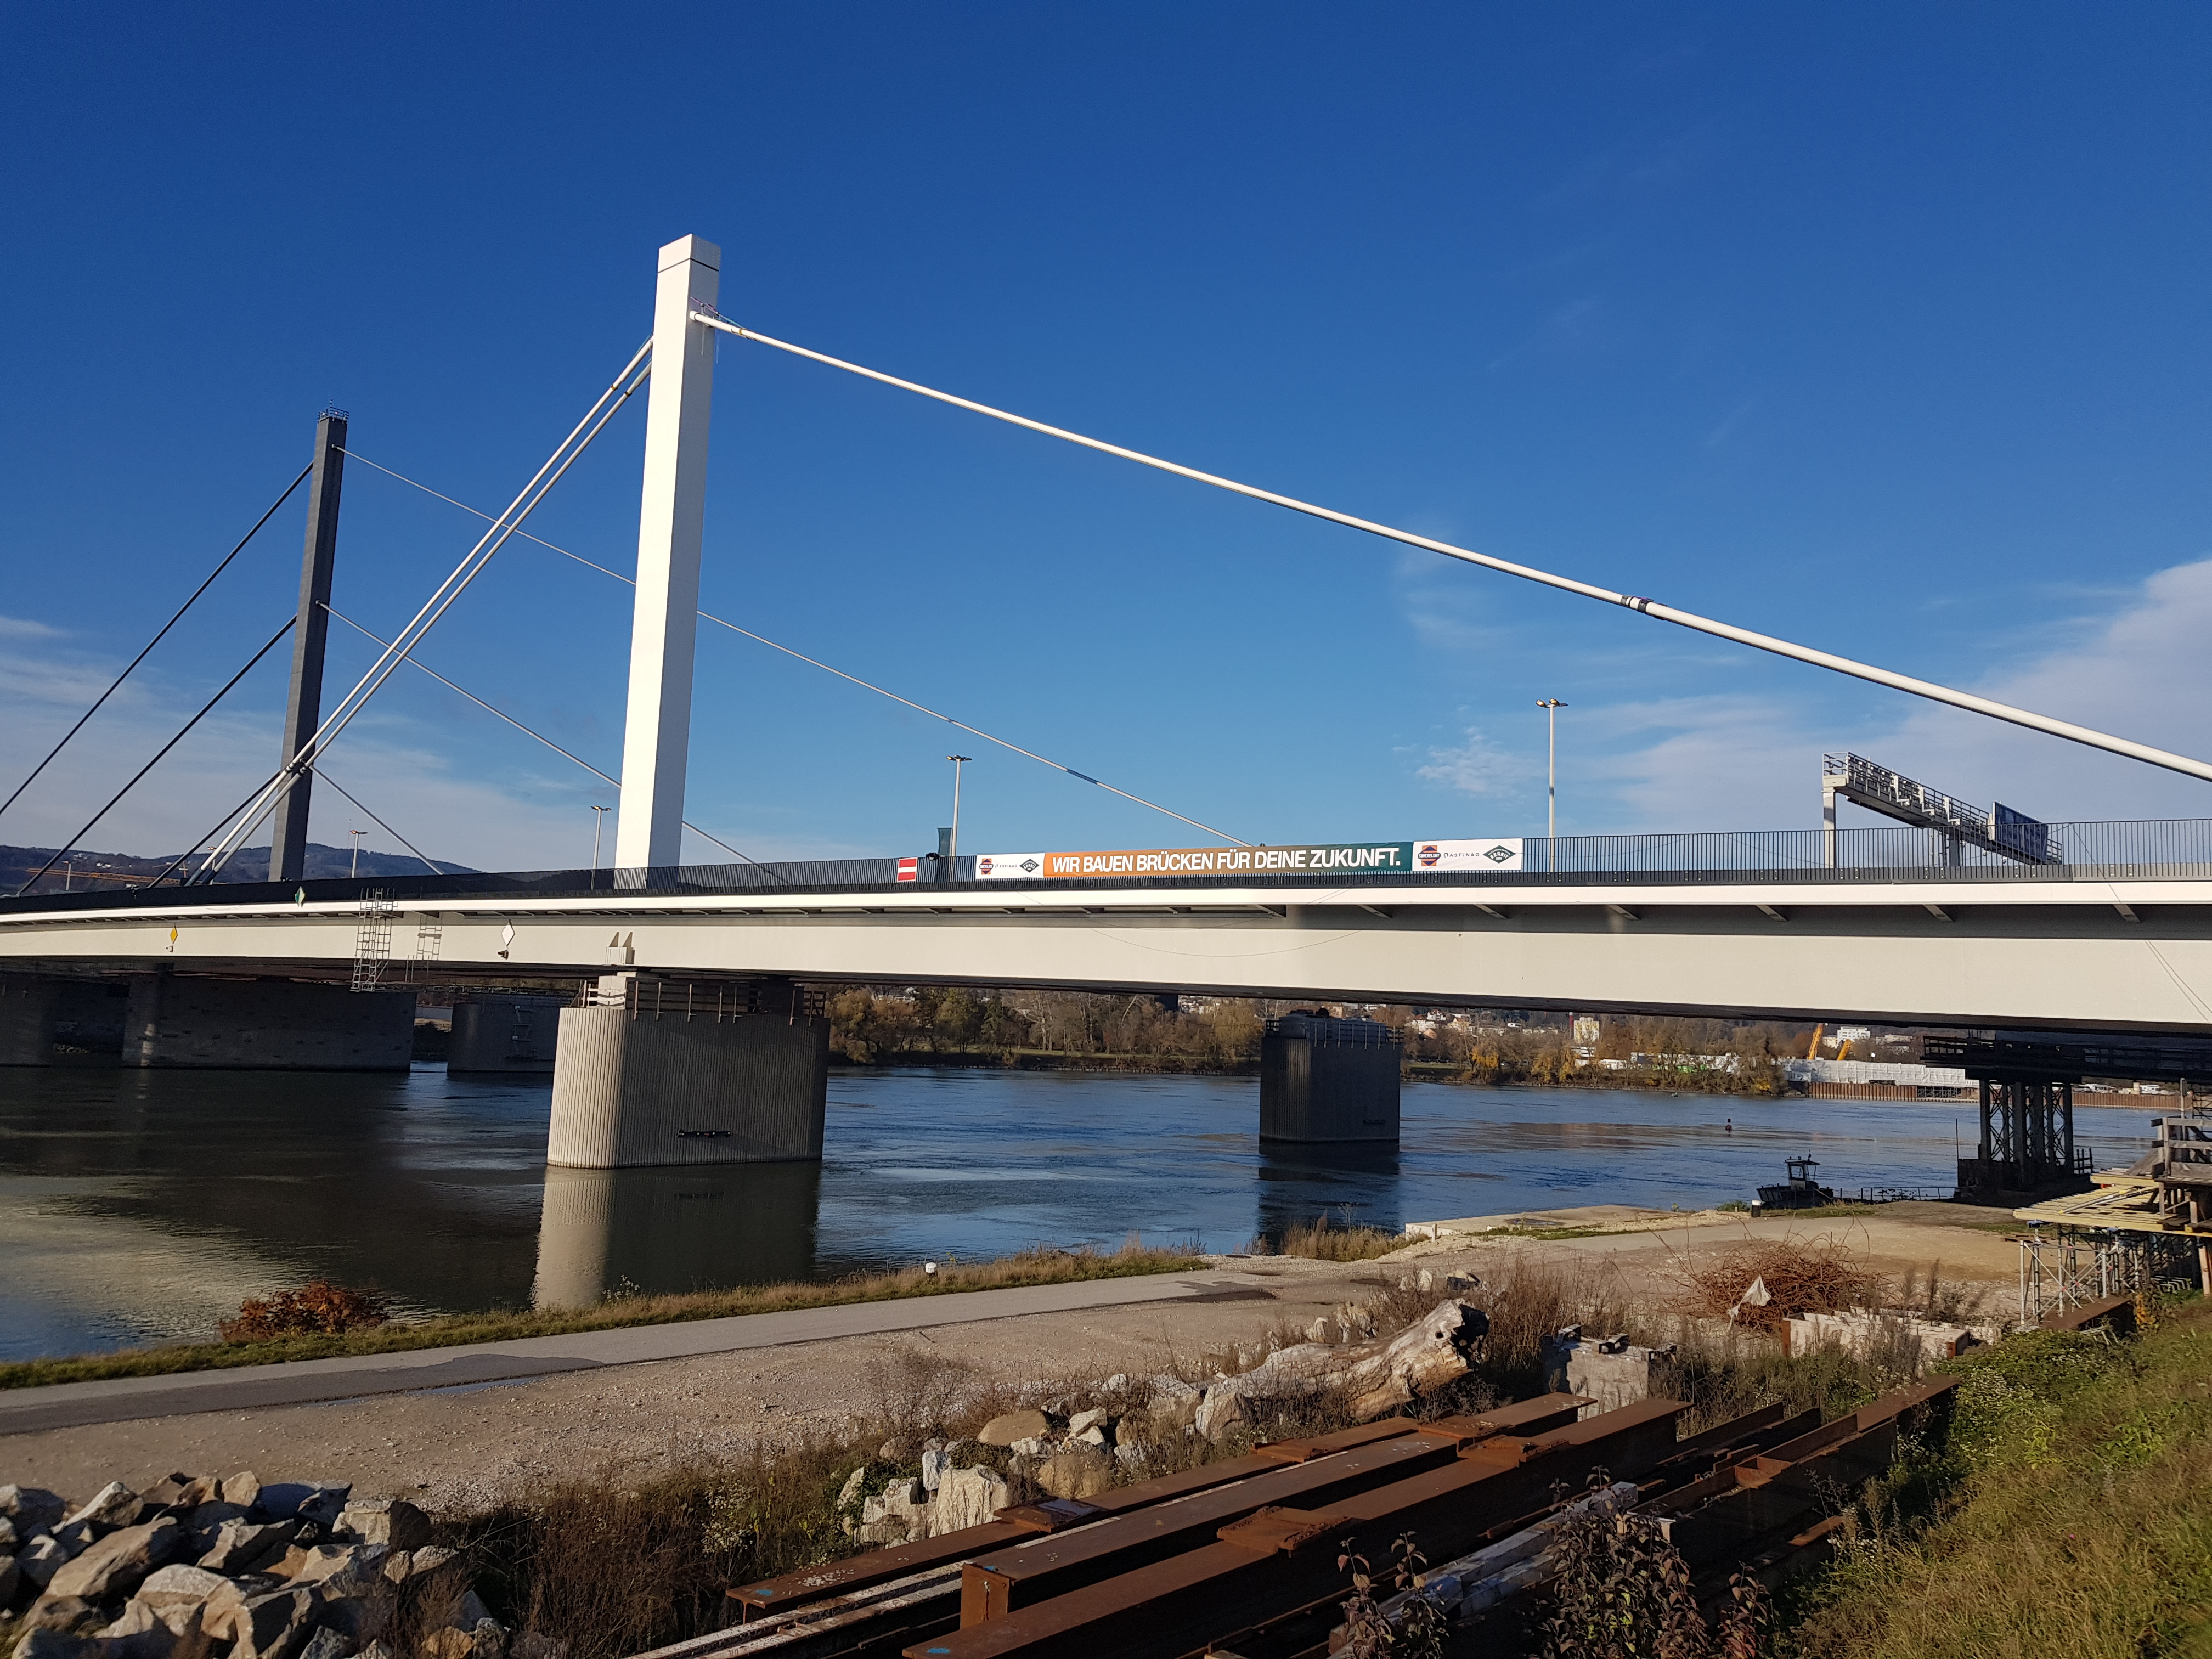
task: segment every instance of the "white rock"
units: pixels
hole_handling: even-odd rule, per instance
[[[992,1470],[978,1468],[949,1470],[940,1482],[935,1502],[929,1507],[928,1535],[936,1536],[990,1522],[997,1510],[1012,1503],[1011,1490],[1006,1481]]]
[[[1106,1379],[1103,1386],[1103,1391],[1109,1394],[1120,1394],[1127,1391],[1130,1382],[1126,1373],[1117,1373]]]
[[[1042,1437],[1030,1437],[1013,1441],[1007,1449],[1018,1455],[1038,1456],[1045,1455],[1050,1443]]]
[[[1112,1413],[1105,1410],[1094,1408],[1077,1413],[1069,1420],[1068,1431],[1071,1437],[1079,1438],[1089,1430],[1109,1420]]]
[[[32,1539],[16,1555],[16,1564],[22,1576],[43,1589],[70,1558],[70,1550],[48,1533]]]
[[[1072,1437],[1075,1443],[1103,1449],[1109,1443],[1108,1432],[1103,1425],[1093,1424]]]
[[[951,1469],[951,1452],[945,1449],[924,1450],[921,1456],[921,1480],[925,1491],[934,1493],[939,1489],[943,1476]]]
[[[136,1493],[119,1481],[112,1481],[80,1509],[68,1516],[61,1524],[70,1525],[83,1522],[103,1527],[122,1527],[135,1520],[139,1508],[139,1501]]]

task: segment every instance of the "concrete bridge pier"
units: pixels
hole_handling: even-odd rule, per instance
[[[415,995],[408,991],[354,992],[345,986],[269,979],[229,979],[163,974],[133,976],[121,1045],[123,1065],[167,1068],[307,1070],[407,1070],[413,1054]]]
[[[669,1165],[819,1160],[822,1155],[830,1029],[826,1015],[808,1010],[804,994],[787,981],[682,982],[624,972],[601,977],[590,1005],[561,1011],[548,1152],[550,1165],[592,1170]]]
[[[121,1048],[128,993],[123,981],[0,973],[0,1066],[52,1066],[78,1053],[114,1055]]]
[[[481,994],[453,1006],[447,1073],[547,1073],[556,1070],[556,1048],[560,1018],[568,1000],[559,997]]]
[[[1335,1018],[1319,1014],[1293,1013],[1269,1021],[1262,1038],[1261,1075],[1261,1140],[1301,1143],[1353,1142],[1397,1144],[1401,1135],[1400,1042],[1389,1028],[1374,1020]]]
[[[813,1274],[821,1173],[818,1163],[788,1163],[626,1170],[547,1169],[532,1304],[542,1309],[592,1308],[611,1295],[680,1293],[736,1285],[805,1279]]]

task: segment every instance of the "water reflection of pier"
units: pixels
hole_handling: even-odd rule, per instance
[[[547,1168],[533,1301],[539,1309],[594,1306],[611,1295],[658,1294],[810,1278],[813,1274],[821,1169],[811,1161],[786,1163],[615,1170]]]
[[[1370,1226],[1394,1233],[1402,1229],[1399,1147],[1389,1143],[1296,1143],[1260,1142],[1256,1224],[1259,1233],[1278,1237],[1290,1225],[1309,1225],[1325,1214],[1334,1224]]]

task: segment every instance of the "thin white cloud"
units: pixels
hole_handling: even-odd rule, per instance
[[[61,637],[61,630],[33,619],[15,617],[0,614],[0,639],[49,639]]]
[[[1476,798],[1498,799],[1516,797],[1533,781],[1542,777],[1541,769],[1525,755],[1502,748],[1477,728],[1468,727],[1460,744],[1429,749],[1429,761],[1417,769],[1417,777],[1445,785],[1456,791]]]

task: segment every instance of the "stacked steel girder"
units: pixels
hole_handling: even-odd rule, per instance
[[[1944,1404],[1948,1379],[1914,1385],[1827,1425],[1771,1407],[1685,1440],[1676,1433],[1684,1403],[1655,1398],[1586,1418],[1582,1397],[1553,1394],[1486,1413],[1421,1424],[1401,1418],[1334,1435],[1261,1446],[1247,1455],[1096,1496],[1010,1507],[988,1523],[731,1590],[744,1622],[660,1651],[651,1659],[978,1659],[1180,1658],[1212,1652],[1274,1659],[1326,1652],[1349,1585],[1336,1562],[1344,1542],[1379,1562],[1408,1533],[1431,1562],[1425,1589],[1463,1643],[1474,1643],[1501,1603],[1548,1574],[1547,1521],[1590,1495],[1652,1518],[1711,1590],[1741,1565],[1769,1576],[1826,1544],[1837,1506],[1893,1458],[1901,1426]]]

